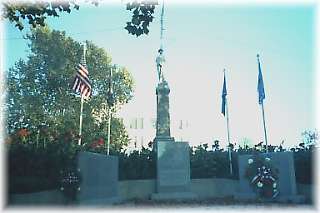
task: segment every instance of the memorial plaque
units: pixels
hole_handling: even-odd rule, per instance
[[[82,181],[80,186],[80,190],[78,198],[80,204],[96,204],[100,205],[112,203],[119,201],[118,192],[118,156],[110,156],[94,153],[87,152],[83,152],[79,154],[78,162],[78,166],[82,177]]]
[[[164,191],[168,192],[168,186],[176,188],[174,189],[180,188],[181,191],[186,191],[190,186],[190,166],[189,147],[188,143],[184,142],[175,142],[159,141],[157,144],[157,150],[158,148],[157,155],[157,186],[158,192]]]
[[[190,183],[190,178],[188,178],[188,174],[190,177],[190,174],[185,170],[179,170],[177,171],[172,170],[168,171],[161,171],[161,173],[159,175],[159,185],[162,186],[171,186],[182,185],[186,185]],[[175,178],[172,178],[173,177]]]

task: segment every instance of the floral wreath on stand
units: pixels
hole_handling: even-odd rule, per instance
[[[258,195],[260,198],[264,198],[271,199],[275,198],[279,195],[278,184],[277,182],[278,178],[278,170],[273,166],[271,162],[271,158],[267,157],[263,157],[262,155],[253,155],[252,157],[248,159],[248,165],[245,172],[245,176],[248,180],[250,185]]]
[[[69,201],[76,201],[78,192],[80,191],[80,185],[82,180],[81,178],[80,169],[74,170],[76,169],[68,169],[60,171],[61,178],[60,181],[60,190]]]

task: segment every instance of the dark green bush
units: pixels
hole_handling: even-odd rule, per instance
[[[13,142],[8,146],[7,159],[8,189],[9,193],[24,193],[41,191],[59,188],[60,175],[60,171],[67,169],[76,167],[76,156],[79,149],[76,144],[74,139],[69,137],[65,134],[60,135],[56,140],[43,146],[38,145],[29,141],[23,142],[19,140]]]
[[[128,154],[123,153],[118,153],[119,159],[119,179],[122,180],[148,179],[152,179],[156,178],[156,161],[155,154],[153,151],[148,149],[142,148],[142,150],[140,151],[133,151],[132,153]]]
[[[314,177],[312,176],[316,175],[312,172],[314,172],[313,168],[314,166],[313,159],[315,150],[314,149],[310,149],[304,150],[301,149],[294,152],[294,156],[295,174],[297,183],[306,184],[310,184],[314,182]]]

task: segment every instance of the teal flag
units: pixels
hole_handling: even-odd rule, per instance
[[[258,94],[259,104],[262,104],[264,99],[265,99],[265,94],[264,87],[263,78],[262,74],[261,69],[259,58],[259,55],[257,55],[258,61],[258,67],[259,71],[258,78],[258,87],[257,85]]]
[[[225,71],[224,74],[224,79],[222,93],[222,107],[221,112],[225,117],[226,105],[226,99],[227,93],[226,84]]]

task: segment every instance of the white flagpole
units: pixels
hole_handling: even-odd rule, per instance
[[[81,102],[80,117],[79,132],[79,138],[78,145],[80,146],[82,141],[81,136],[82,138],[82,125],[83,109],[84,96],[81,92]],[[83,60],[82,58],[83,62],[81,63],[86,64],[85,56],[86,50],[86,44],[84,41],[83,48]]]
[[[109,155],[110,149],[110,144],[111,128],[111,108],[112,107],[108,106],[108,132],[107,147],[107,155]]]
[[[229,158],[229,164],[230,172],[231,176],[233,174],[231,153],[230,135],[229,120],[228,105],[227,97],[225,97],[225,101],[226,113],[227,133],[227,137],[229,146],[228,150]],[[225,75],[225,68],[224,70],[224,77]]]
[[[265,141],[266,149],[266,153],[268,153],[268,144],[267,140],[266,125],[265,120],[264,105],[263,103],[264,95],[261,101],[261,108],[263,120],[264,133]],[[257,58],[258,62],[259,72],[258,83],[259,84],[260,77],[260,73],[261,75],[261,79],[263,83],[263,81],[261,71],[259,56],[259,54],[257,54]],[[259,104],[260,102],[260,90],[258,90],[259,94]],[[264,86],[262,83],[263,92],[264,94]],[[258,87],[260,86],[258,85]]]
[[[268,144],[267,139],[266,126],[265,119],[264,106],[262,101],[261,106],[262,113],[263,119],[264,133],[265,141],[266,149],[266,153],[268,153]]]
[[[229,148],[228,147],[229,157],[229,164],[231,176],[233,174],[232,163],[231,152],[230,135],[229,120],[228,106],[228,102],[226,98],[226,112],[227,128],[227,133]]]
[[[79,138],[78,145],[81,145],[82,128],[82,122],[83,108],[84,97],[81,93],[81,102],[80,117],[79,132]]]
[[[111,122],[112,112],[111,110],[114,103],[113,96],[113,90],[112,77],[113,74],[112,71],[113,68],[115,72],[116,70],[116,65],[114,65],[111,69],[110,67],[109,82],[109,88],[107,100],[108,106],[108,131],[107,148],[107,154],[108,156],[110,151],[110,147],[111,129]]]

